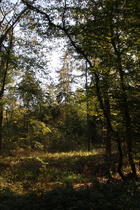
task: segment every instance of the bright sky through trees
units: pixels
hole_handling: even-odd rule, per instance
[[[14,29],[16,38],[17,37],[23,38],[21,37],[23,36],[26,40],[26,38],[30,41],[28,42],[32,42],[32,40],[36,40],[40,42],[42,46],[42,50],[41,51],[43,55],[43,57],[42,59],[46,66],[45,68],[46,73],[49,72],[49,74],[46,79],[40,75],[38,73],[37,76],[42,83],[42,86],[47,86],[45,85],[49,83],[52,84],[57,84],[58,82],[58,76],[57,72],[61,69],[63,65],[63,61],[64,55],[67,50],[67,44],[65,39],[63,38],[58,38],[60,39],[55,38],[53,39],[47,38],[43,38],[43,39],[39,41],[40,38],[38,36],[34,30],[31,34],[29,33],[28,32],[28,25],[26,28],[26,25],[23,31],[22,31],[19,26],[17,23],[15,28]],[[17,10],[17,12],[20,6],[21,5],[19,0],[10,0],[8,1],[16,5]],[[80,75],[81,73],[75,69],[77,69],[77,63],[73,68],[73,72],[72,74]],[[72,88],[74,91],[76,87],[81,87],[80,83],[78,82],[77,84],[73,84],[72,87]],[[85,84],[85,81],[81,79],[81,83]],[[40,51],[40,49],[38,52],[39,55]],[[27,32],[26,34],[26,30],[27,28]],[[42,1],[38,2],[41,3],[41,2]]]
[[[50,83],[58,84],[58,74],[55,72],[57,72],[62,68],[63,64],[63,58],[65,53],[67,49],[65,41],[66,40],[62,38],[60,39],[52,39],[47,38],[42,41],[41,40],[43,49],[44,48],[42,51],[44,55],[43,61],[45,62],[46,61],[47,68],[46,71],[49,72],[50,72],[49,75],[51,78]],[[23,32],[20,29],[19,25],[17,24],[14,30],[15,32],[16,30],[16,36],[21,37],[21,35],[25,36]],[[11,3],[16,4],[18,9],[18,4],[20,4],[20,1],[18,0],[10,0]],[[42,81],[43,85],[49,82],[45,79],[40,77],[40,81]],[[75,70],[74,69],[74,74],[79,75],[80,73]],[[73,91],[76,87],[81,85],[76,85],[76,84],[73,87]],[[38,38],[36,35],[35,39],[38,40]],[[46,46],[49,46],[49,50],[48,50]],[[30,41],[31,38],[32,37],[28,37]]]
[[[140,98],[139,83],[140,79],[139,68],[139,22],[138,18],[139,10],[139,6],[136,0],[123,1],[111,0],[97,0],[93,1],[85,0],[25,0],[17,1],[1,0],[1,17],[2,15],[0,41],[1,55],[0,88],[0,147],[13,145],[15,143],[20,146],[24,145],[34,147],[33,141],[41,144],[46,151],[66,150],[86,148],[90,151],[92,147],[96,143],[101,146],[103,143],[106,151],[106,162],[108,167],[114,154],[112,149],[116,147],[118,156],[117,160],[118,164],[117,171],[121,178],[125,180],[125,171],[123,168],[126,154],[129,165],[134,177],[137,178],[137,170],[134,156],[139,142],[140,120],[140,114],[139,110]],[[40,131],[44,126],[52,131],[49,137],[41,135]],[[75,80],[80,87],[73,91],[75,84]],[[106,171],[109,177],[111,176],[110,169]],[[77,70],[82,75],[77,75]]]

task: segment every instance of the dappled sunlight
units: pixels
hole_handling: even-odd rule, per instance
[[[139,186],[137,182],[127,182],[127,186],[118,176],[116,172],[111,179],[108,179],[106,175],[106,163],[104,158],[104,154],[102,150],[95,150],[91,152],[78,151],[80,152],[53,153],[31,152],[26,156],[19,156],[19,154],[12,156],[0,157],[0,194],[1,204],[4,208],[6,200],[6,205],[11,205],[14,210],[16,201],[18,206],[18,207],[28,205],[37,206],[33,208],[38,210],[38,205],[41,209],[42,205],[47,207],[47,209],[52,210],[54,203],[59,201],[62,205],[66,202],[71,202],[67,204],[69,207],[75,205],[77,209],[82,205],[74,202],[82,202],[86,209],[88,205],[97,207],[100,202],[104,202],[103,206],[114,206],[116,201],[116,196],[119,196],[120,200],[117,200],[118,206],[124,206],[124,201],[126,206],[138,206],[136,199],[139,194]],[[131,200],[127,204],[127,199],[122,201],[123,195],[126,194]],[[86,193],[87,198],[84,197]],[[48,209],[49,204],[51,207]],[[111,196],[112,200],[109,200]],[[51,197],[51,203],[50,200],[50,195]],[[15,202],[13,202],[14,198]]]
[[[139,35],[139,5],[137,1],[99,0],[92,1],[86,0],[39,0],[2,0],[0,4],[1,21],[0,36],[0,144],[0,210],[124,210],[140,210],[140,143],[139,139],[140,133],[140,99],[139,46],[140,42]]]

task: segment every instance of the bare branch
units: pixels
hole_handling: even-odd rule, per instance
[[[67,7],[67,0],[65,0],[64,5],[64,10],[62,16],[63,27],[65,27],[65,15]]]
[[[17,17],[13,22],[7,29],[4,34],[1,35],[0,40],[0,51],[1,49],[2,44],[10,30],[15,27],[16,23],[19,21],[22,16],[27,10],[27,8],[24,9],[19,13]]]

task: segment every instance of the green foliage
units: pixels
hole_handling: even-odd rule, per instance
[[[140,79],[139,68],[139,21],[138,17],[139,5],[137,1],[131,0],[127,1],[105,0],[88,1],[84,0],[74,1],[68,0],[65,6],[62,1],[55,1],[51,0],[43,5],[42,1],[33,1],[31,6],[24,1],[8,4],[8,1],[2,2],[2,29],[3,35],[11,25],[15,26],[15,21],[24,2],[29,11],[23,16],[19,29],[22,35],[21,37],[19,32],[12,34],[13,29],[8,31],[2,45],[2,51],[1,56],[2,66],[0,76],[0,145],[2,141],[4,147],[11,148],[26,147],[38,150],[55,151],[68,151],[81,148],[87,148],[89,138],[94,147],[97,142],[102,148],[102,143],[106,144],[106,149],[110,142],[110,154],[111,152],[111,144],[116,146],[115,140],[118,140],[122,145],[122,155],[128,154],[131,167],[131,170],[135,168],[133,157],[138,150],[139,146],[140,116],[140,102],[139,83]],[[47,56],[50,46],[50,38],[55,37],[60,39],[60,45],[66,41],[68,49],[64,56],[63,65],[59,73],[59,85],[48,85],[48,94],[46,84],[40,85],[40,79],[52,83],[47,77],[48,70],[46,70]],[[72,94],[72,82],[74,78],[71,75],[72,69],[81,69],[82,75],[80,78],[83,87],[81,92],[76,91]],[[66,182],[73,182],[77,177],[73,171],[69,174],[63,176]],[[91,169],[87,163],[85,171],[90,174]],[[54,167],[50,173],[54,170],[59,178],[59,170]],[[15,83],[18,88],[14,88],[10,78],[14,79]],[[69,43],[73,46],[78,54],[75,54]],[[19,73],[21,74],[21,80],[17,81]],[[62,41],[59,36],[65,37],[67,39]],[[101,176],[102,172],[97,170],[97,174]],[[83,82],[86,73],[87,82]],[[47,47],[44,44],[44,40],[49,38],[48,42],[45,40]],[[26,175],[32,177],[32,172]],[[85,164],[84,160],[80,159],[81,162]],[[16,174],[21,173],[17,169]],[[84,58],[87,63],[86,68]],[[125,159],[124,168],[127,161]],[[103,162],[100,166],[105,166]],[[22,176],[22,172],[18,177]]]
[[[37,104],[39,103],[42,98],[43,94],[41,88],[39,84],[39,82],[35,77],[35,73],[27,68],[24,75],[23,74],[22,80],[19,85],[19,86],[18,90],[19,94],[20,97],[23,102],[23,106],[26,108],[32,108]]]
[[[41,136],[44,137],[42,136],[47,136],[45,135],[51,132],[51,131],[47,126],[46,128],[46,124],[43,122],[42,122],[35,120],[30,120],[30,122],[31,128],[33,132],[33,136],[35,133],[35,137],[37,137],[37,138]]]

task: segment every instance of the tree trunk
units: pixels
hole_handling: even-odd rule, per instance
[[[87,117],[86,115],[87,120],[86,118],[87,124],[87,139],[88,145],[87,143],[88,146],[87,147],[88,151],[91,151],[91,133],[90,128],[91,130],[90,125],[90,121],[89,106],[89,97],[88,82],[88,76],[87,67],[88,69],[87,65],[87,61],[86,60],[86,64],[85,77],[86,81],[85,85],[86,89],[86,111]]]
[[[127,147],[128,155],[128,157],[132,172],[134,177],[137,178],[136,169],[133,157],[132,147],[131,130],[131,120],[129,111],[128,102],[128,98],[127,94],[126,89],[124,78],[124,73],[123,69],[122,64],[121,52],[117,48],[117,46],[113,37],[113,31],[112,33],[112,46],[113,46],[116,57],[117,65],[117,69],[119,73],[120,77],[120,87],[122,103],[123,116],[125,128],[125,135]],[[118,38],[119,40],[119,37]]]
[[[3,117],[3,106],[0,98],[0,150],[2,147],[2,139],[3,139],[2,135],[2,131]]]
[[[122,172],[123,158],[122,148],[120,139],[118,133],[116,133],[115,136],[117,143],[119,154],[119,162],[117,171],[120,176],[124,181],[125,179],[125,177]]]
[[[111,138],[112,134],[110,126],[107,120],[106,122],[106,134],[105,138],[106,148],[106,163],[108,167],[107,168],[107,174],[110,179],[111,176],[111,163],[112,165],[111,160]],[[106,111],[106,112],[108,116],[109,121],[111,122],[111,117],[110,108],[110,104],[109,99],[107,94],[104,100],[104,104]]]
[[[106,136],[106,154],[110,159],[111,157],[111,136],[112,134],[110,126],[108,122],[106,122],[107,135]],[[111,115],[110,108],[110,104],[108,96],[106,96],[105,100],[104,104],[105,102],[105,107],[110,123],[111,121]]]
[[[132,172],[134,177],[137,178],[136,168],[135,165],[133,155],[132,143],[131,126],[131,121],[129,113],[129,111],[127,103],[127,98],[124,97],[124,101],[123,99],[125,107],[124,108],[125,114],[124,118],[125,122],[126,134],[126,141],[128,153],[128,157]]]
[[[5,60],[3,62],[2,60],[1,69],[3,72],[3,76],[1,85],[0,94],[0,150],[2,147],[2,142],[3,136],[2,131],[3,133],[2,129],[3,123],[3,103],[4,93],[6,81],[7,74],[10,60],[10,55],[12,47],[13,33],[13,27],[12,29],[11,34],[9,42],[9,44],[7,52],[7,56]]]

